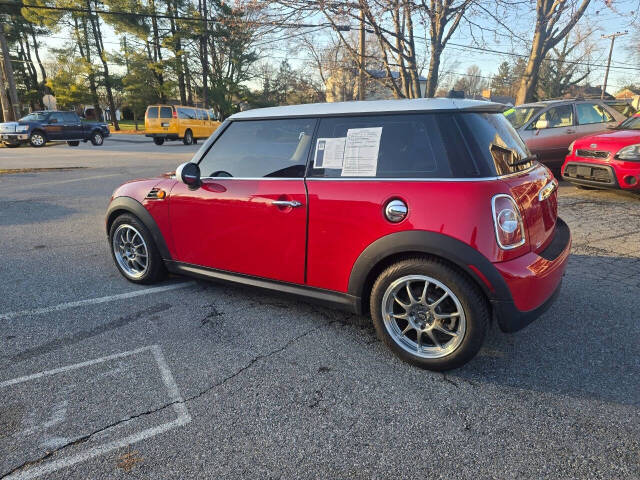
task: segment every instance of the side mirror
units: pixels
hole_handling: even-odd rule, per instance
[[[185,184],[190,188],[195,189],[200,187],[201,183],[199,166],[196,164],[191,162],[187,162],[180,165],[176,170],[176,178]]]

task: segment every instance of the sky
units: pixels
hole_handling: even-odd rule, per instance
[[[575,28],[577,30],[596,28],[591,38],[596,48],[596,52],[591,59],[591,63],[603,65],[592,67],[588,80],[593,85],[602,85],[610,41],[599,37],[616,32],[628,30],[628,34],[616,39],[609,76],[607,92],[614,93],[628,83],[640,83],[640,52],[634,57],[632,50],[638,46],[638,16],[640,8],[640,0],[593,0],[583,18]],[[451,77],[458,73],[465,73],[470,65],[478,65],[487,79],[497,72],[498,65],[505,60],[514,60],[514,56],[481,51],[467,47],[472,46],[502,51],[524,54],[528,52],[523,42],[515,41],[509,36],[489,32],[496,29],[496,23],[485,16],[475,15],[471,19],[479,25],[475,28],[461,26],[453,36],[442,57],[441,71],[450,72]],[[263,44],[259,49],[262,61],[270,62],[276,67],[286,58],[294,68],[301,68],[307,63],[307,59],[301,52],[295,38],[288,41],[280,39],[299,33],[298,31],[284,30],[270,35],[259,42]],[[508,25],[515,34],[527,38],[532,37],[532,22],[531,17],[522,16],[515,24],[512,17]],[[55,48],[60,47],[71,37],[67,31],[59,31],[46,38],[46,46]],[[119,35],[109,26],[105,25],[105,48],[112,51],[119,49]],[[317,46],[330,44],[331,29],[313,32],[314,42]],[[424,57],[426,51],[423,38],[418,44],[419,52]],[[319,17],[314,20],[323,24],[323,18]]]

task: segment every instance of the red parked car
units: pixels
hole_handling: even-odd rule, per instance
[[[562,178],[581,187],[611,188],[640,191],[640,114],[636,114],[621,123],[606,133],[581,138],[572,143],[562,169]]]
[[[542,313],[556,299],[572,242],[567,225],[557,215],[557,183],[547,168],[536,162],[502,113],[502,104],[448,99],[417,99],[290,106],[253,110],[232,115],[208,140],[190,162],[179,166],[174,176],[130,182],[115,190],[105,220],[112,254],[119,271],[132,282],[147,283],[161,279],[167,272],[229,281],[302,296],[370,316],[381,339],[404,360],[424,368],[443,370],[463,365],[479,351],[492,318],[507,333],[521,329]]]

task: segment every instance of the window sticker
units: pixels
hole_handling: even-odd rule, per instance
[[[343,169],[341,175],[357,177],[364,176],[375,176],[377,171],[378,156],[382,131],[383,127],[370,127],[366,128],[349,129],[347,132],[346,143],[344,153],[344,160]]]
[[[346,137],[342,137],[338,138],[318,138],[317,143],[314,160],[314,168],[342,169],[343,165],[343,161],[346,139]]]

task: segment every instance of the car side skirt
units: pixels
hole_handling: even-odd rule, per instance
[[[288,283],[221,270],[170,260],[165,262],[166,267],[171,273],[209,280],[227,282],[254,287],[279,293],[301,297],[310,301],[353,313],[360,314],[360,299],[349,294],[306,286]]]

